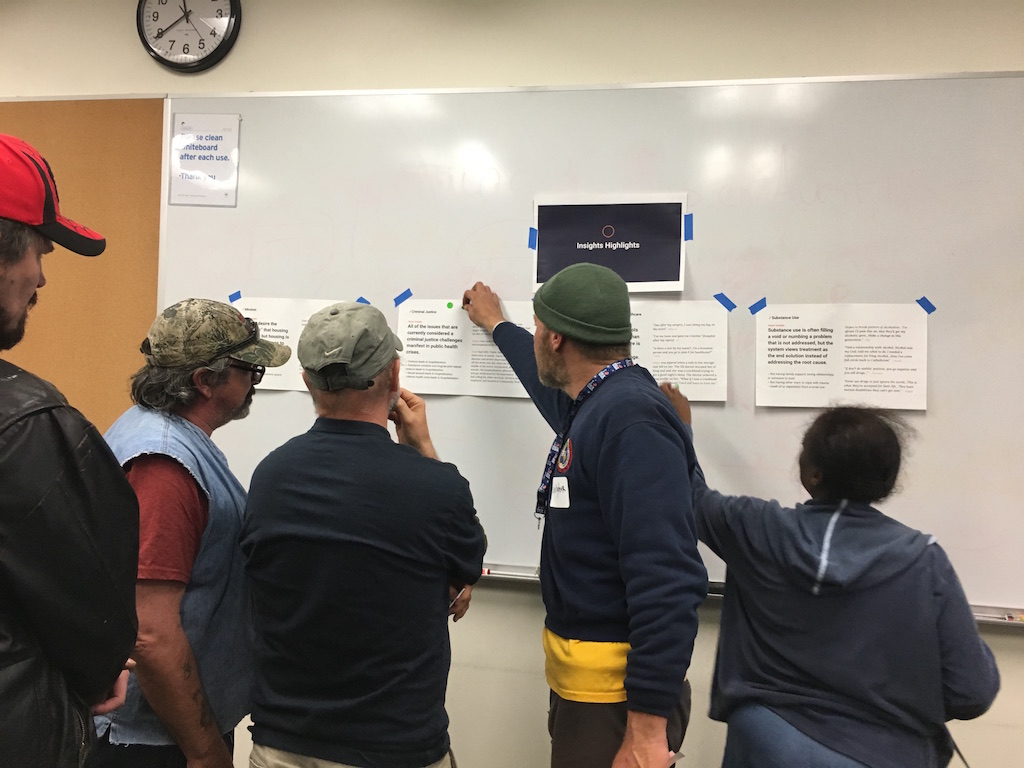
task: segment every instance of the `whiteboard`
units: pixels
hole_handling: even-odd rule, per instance
[[[755,82],[597,89],[169,97],[166,133],[174,113],[241,114],[238,198],[236,208],[169,206],[163,197],[159,304],[197,295],[226,300],[230,294],[351,300],[363,296],[396,322],[394,298],[409,289],[416,298],[459,300],[463,289],[482,279],[508,300],[531,298],[531,254],[527,247],[535,195],[687,193],[695,237],[687,244],[684,299],[706,300],[722,292],[739,306],[730,314],[728,402],[695,407],[696,447],[710,483],[724,491],[778,498],[788,505],[804,498],[795,472],[799,441],[812,411],[754,407],[755,303],[902,303],[925,296],[938,308],[929,318],[928,411],[905,414],[919,432],[906,463],[901,493],[882,506],[888,514],[934,535],[949,553],[973,604],[1024,607],[1024,500],[1022,383],[1024,376],[1024,77],[998,76],[882,80]],[[532,514],[534,494],[552,435],[528,401],[430,396],[427,409],[436,448],[468,478],[489,540],[488,565],[531,574],[537,568],[540,532]],[[267,451],[310,426],[314,417],[307,394],[261,391],[249,417],[214,434],[243,483]],[[724,565],[708,557],[711,579],[722,580]]]

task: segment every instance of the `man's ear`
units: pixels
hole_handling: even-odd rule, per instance
[[[565,336],[559,333],[551,331],[548,335],[551,350],[555,352],[560,352],[567,340]]]
[[[399,378],[400,364],[400,357],[395,357],[392,366],[391,388],[391,392],[399,392],[401,389]]]
[[[214,388],[209,381],[213,378],[215,374],[207,368],[200,368],[193,371],[191,378],[192,382],[199,394],[205,399],[209,399],[213,396]]]

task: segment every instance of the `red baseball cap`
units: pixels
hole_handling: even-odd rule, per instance
[[[13,136],[0,134],[0,216],[30,226],[52,241],[81,255],[96,256],[102,253],[106,244],[102,235],[60,214],[57,188],[49,165],[31,145]]]

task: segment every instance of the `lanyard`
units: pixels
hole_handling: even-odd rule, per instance
[[[542,479],[537,491],[537,505],[534,513],[539,525],[541,520],[545,517],[548,509],[550,485],[558,457],[573,421],[583,402],[611,375],[617,371],[635,365],[631,357],[609,364],[594,376],[580,392],[572,403],[561,432],[557,434],[553,442],[546,462]]]

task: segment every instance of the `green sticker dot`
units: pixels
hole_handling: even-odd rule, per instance
[[[454,306],[452,302],[448,302],[447,304],[447,308],[451,309]]]

